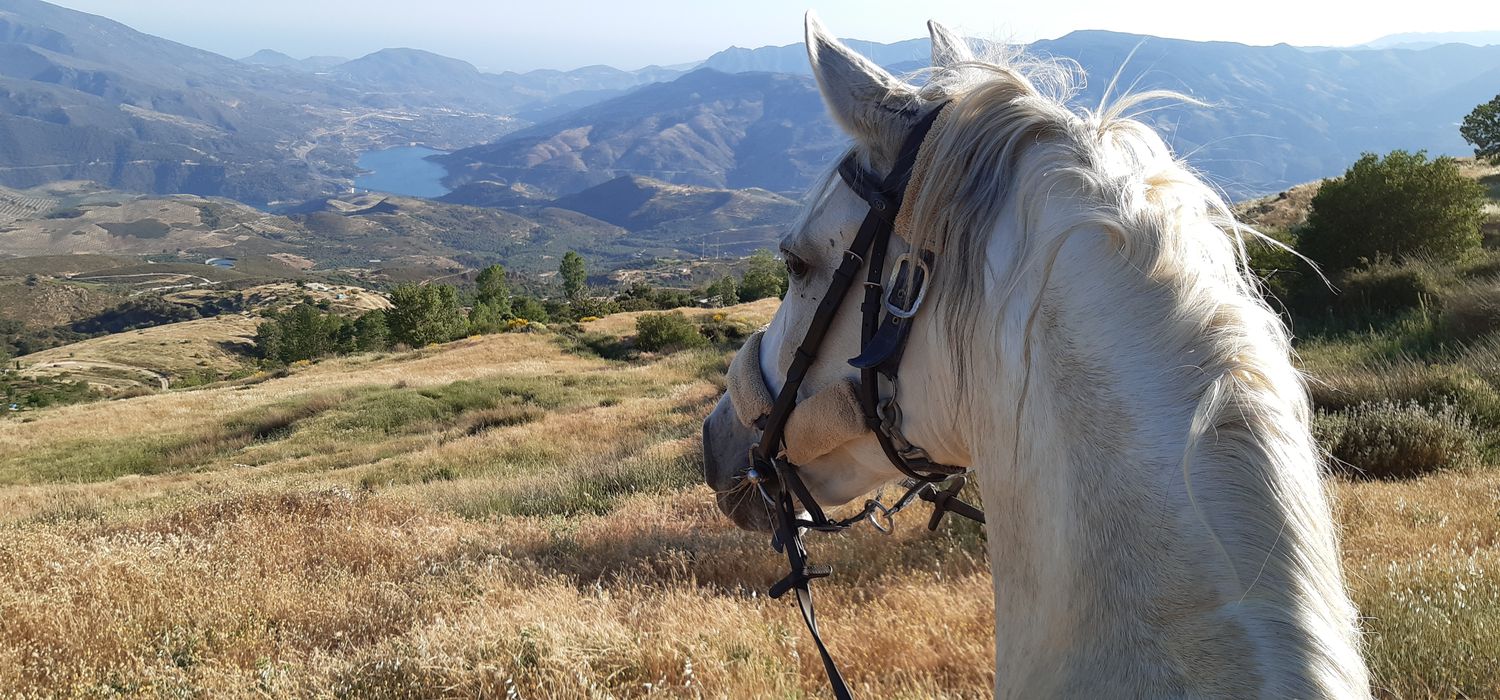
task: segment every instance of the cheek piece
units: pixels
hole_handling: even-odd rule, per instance
[[[911,226],[910,214],[902,221],[900,214],[908,185],[920,187],[927,165],[918,163],[922,144],[941,116],[952,113],[940,104],[918,119],[904,140],[892,171],[882,178],[865,169],[852,151],[837,168],[845,184],[871,207],[835,271],[795,351],[781,387],[774,397],[765,384],[759,357],[764,332],[754,334],[733,360],[727,379],[729,398],[739,418],[760,431],[759,442],[749,450],[744,479],[759,491],[774,525],[773,547],[786,555],[791,571],[767,592],[774,599],[793,591],[837,700],[853,698],[817,628],[809,582],[831,574],[830,567],[810,565],[801,535],[806,531],[839,532],[863,520],[888,533],[894,516],[918,498],[935,505],[927,527],[935,529],[946,512],[984,522],[983,512],[958,498],[967,468],[937,463],[902,437],[895,391],[900,360],[913,318],[922,302],[937,250],[925,249],[897,257],[891,280],[884,279],[887,250],[898,225]],[[828,518],[798,474],[798,463],[815,459],[866,433],[872,433],[893,467],[907,477],[904,494],[889,507],[872,497],[860,512],[839,520]],[[861,312],[860,355],[848,361],[859,373],[859,380],[839,379],[799,402],[800,389],[839,310],[862,269],[866,271]],[[890,397],[882,399],[881,382],[891,385]]]
[[[869,432],[859,402],[856,383],[849,379],[840,379],[797,404],[797,409],[788,419],[784,434],[786,458],[794,463],[801,464],[812,461]],[[752,335],[736,355],[727,374],[727,390],[738,417],[746,427],[757,427],[757,419],[770,413],[773,399],[762,377],[759,360],[763,330]]]

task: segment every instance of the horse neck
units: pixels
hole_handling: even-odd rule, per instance
[[[1354,612],[1342,585],[1333,530],[1301,387],[1283,346],[1237,324],[1254,311],[1241,299],[1194,299],[1192,294],[1213,291],[1145,275],[1122,259],[1117,237],[1085,229],[1072,235],[1030,291],[1022,283],[994,320],[975,329],[980,339],[968,362],[975,374],[988,366],[1001,380],[970,397],[969,443],[981,478],[996,596],[997,688],[1001,697],[1230,695],[1240,697],[1351,697],[1369,693],[1357,648]],[[1014,272],[1002,253],[991,258],[991,288]]]

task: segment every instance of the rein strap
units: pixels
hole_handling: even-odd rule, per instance
[[[933,462],[899,436],[899,411],[893,398],[881,404],[880,376],[895,381],[903,347],[931,269],[932,256],[927,250],[899,259],[889,295],[884,294],[883,274],[891,239],[923,142],[945,109],[946,103],[933,108],[915,124],[903,142],[891,172],[881,180],[862,167],[853,151],[837,167],[843,181],[869,205],[869,210],[831,278],[788,368],[783,385],[766,412],[753,422],[761,431],[760,441],[752,448],[746,478],[756,485],[773,516],[775,531],[772,545],[787,556],[790,572],[769,589],[773,599],[794,590],[804,620],[817,648],[837,700],[852,700],[852,695],[819,632],[809,582],[831,575],[830,567],[810,565],[802,538],[803,530],[838,532],[866,519],[882,531],[889,531],[893,516],[919,497],[935,506],[928,527],[935,530],[945,514],[951,512],[984,523],[984,513],[958,498],[967,469]],[[829,520],[801,478],[785,439],[802,383],[861,267],[867,267],[861,314],[861,355],[849,361],[860,370],[860,380],[852,390],[866,429],[874,432],[889,461],[907,477],[905,494],[890,508],[871,498],[857,515],[837,521]],[[733,384],[759,381],[759,336],[747,344],[755,356],[737,357],[731,368]],[[730,399],[735,402],[761,404],[764,385],[748,389],[756,396]],[[916,300],[907,300],[908,290],[916,291]],[[798,506],[806,510],[806,517],[799,517]],[[808,401],[818,403],[822,393]],[[744,377],[754,370],[754,380]]]

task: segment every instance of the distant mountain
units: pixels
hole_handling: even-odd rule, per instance
[[[771,72],[812,75],[803,43],[782,46],[769,46],[752,49],[733,47],[714,54],[704,61],[700,66],[728,73],[749,72]],[[931,53],[929,40],[924,38],[902,41],[890,44],[852,39],[841,40],[881,66],[890,66],[918,61],[924,66],[928,63]]]
[[[1449,32],[1405,33],[1388,35],[1364,44],[1363,47],[1379,49],[1423,49],[1446,44],[1458,43],[1479,46],[1500,45],[1500,31],[1470,31],[1468,32]]]
[[[365,88],[367,104],[415,103],[433,107],[463,107],[518,115],[525,119],[543,115],[550,116],[617,96],[640,85],[676,77],[681,72],[653,66],[636,71],[626,71],[604,66],[589,66],[569,71],[537,70],[524,73],[506,72],[498,74],[484,73],[467,62],[416,49],[391,47],[330,68],[327,72],[332,78]]]
[[[335,56],[314,56],[303,59],[298,59],[277,51],[269,49],[263,49],[247,57],[238,60],[243,63],[279,68],[300,72],[324,72],[338,65],[348,62],[349,59]]]
[[[1195,42],[1100,31],[1084,31],[1030,45],[1030,53],[1076,60],[1090,75],[1075,104],[1096,106],[1112,76],[1119,72],[1118,84],[1132,90],[1172,89],[1192,96],[1211,106],[1157,105],[1140,117],[1158,128],[1178,152],[1234,197],[1252,196],[1340,173],[1363,152],[1401,148],[1459,155],[1469,153],[1454,126],[1468,111],[1500,90],[1500,48],[1447,45],[1421,51],[1357,49],[1306,51],[1286,45],[1263,47],[1221,42]],[[464,149],[441,159],[456,185],[479,180],[529,184],[561,196],[628,174],[643,175],[675,183],[724,188],[760,187],[782,193],[801,191],[834,158],[844,141],[828,120],[810,79],[791,75],[750,72],[731,73],[705,68],[671,82],[644,87],[629,95],[549,119],[484,146]],[[807,71],[801,45],[718,54],[704,64]],[[926,64],[927,40],[877,46],[878,60],[906,70]],[[920,62],[895,60],[920,53]]]
[[[1493,97],[1500,85],[1500,48],[1447,45],[1425,50],[1336,50],[1309,52],[1285,45],[1262,47],[1222,42],[1195,42],[1089,30],[1030,45],[1033,54],[1065,57],[1078,61],[1092,78],[1076,99],[1080,105],[1097,105],[1111,76],[1119,72],[1118,84],[1136,90],[1175,89],[1208,103],[1211,107],[1167,106],[1140,116],[1156,127],[1181,155],[1236,197],[1279,191],[1295,184],[1342,173],[1363,151],[1384,152],[1397,148],[1460,155],[1470,154],[1455,126],[1476,104]]]
[[[433,158],[448,167],[454,185],[477,180],[524,182],[556,195],[575,192],[624,175],[643,175],[667,182],[733,189],[755,187],[782,192],[800,189],[840,151],[841,138],[825,115],[821,99],[809,77],[764,73],[729,74],[702,68],[671,82],[648,85],[624,96],[584,108],[509,135],[496,142]]]
[[[520,101],[504,92],[504,86],[491,75],[485,74],[467,62],[416,49],[404,48],[387,48],[336,66],[329,70],[331,77],[367,88],[364,103],[378,106],[419,103],[428,106],[448,105],[502,111],[513,109]]]
[[[603,67],[500,75],[486,74],[461,61],[414,49],[388,49],[351,61],[320,57],[299,60],[267,49],[239,61],[141,33],[115,21],[35,0],[0,0],[0,185],[23,188],[61,180],[89,180],[128,191],[225,196],[262,206],[345,191],[352,183],[359,153],[412,142],[448,150],[491,140],[525,122],[512,114],[554,114],[621,94],[643,83],[677,74],[655,67],[632,72]]]
[[[731,190],[673,184],[641,176],[623,176],[577,193],[559,198],[551,205],[572,210],[626,229],[650,247],[664,244],[706,255],[722,253],[736,256],[747,254],[757,248],[773,247],[802,207],[799,202],[762,189]]]
[[[34,0],[0,0],[0,164],[0,186],[25,187],[61,180],[92,180],[114,188],[143,192],[219,195],[259,204],[342,191],[352,180],[358,154],[365,149],[417,141],[443,148],[490,139],[510,129],[510,120],[501,114],[443,112],[412,115],[412,101],[393,98],[380,107],[364,104],[365,89],[314,75],[250,65],[142,33],[107,19]]]

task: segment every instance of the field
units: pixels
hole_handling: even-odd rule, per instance
[[[763,592],[783,565],[761,536],[738,532],[719,516],[699,475],[698,424],[717,396],[728,353],[709,349],[614,362],[580,352],[548,333],[476,337],[411,352],[358,355],[189,390],[49,409],[0,422],[0,683],[18,697],[824,697],[822,668],[792,603],[767,600]],[[1368,652],[1385,698],[1494,697],[1500,685],[1500,473],[1476,469],[1403,482],[1334,481],[1350,583],[1366,619]],[[992,684],[992,603],[982,532],[961,522],[927,534],[918,511],[889,538],[866,530],[814,540],[814,554],[838,572],[818,588],[821,625],[860,697],[985,698]],[[629,335],[633,316],[617,315],[590,324],[595,333]],[[730,318],[762,323],[775,307],[765,302],[731,309]]]

